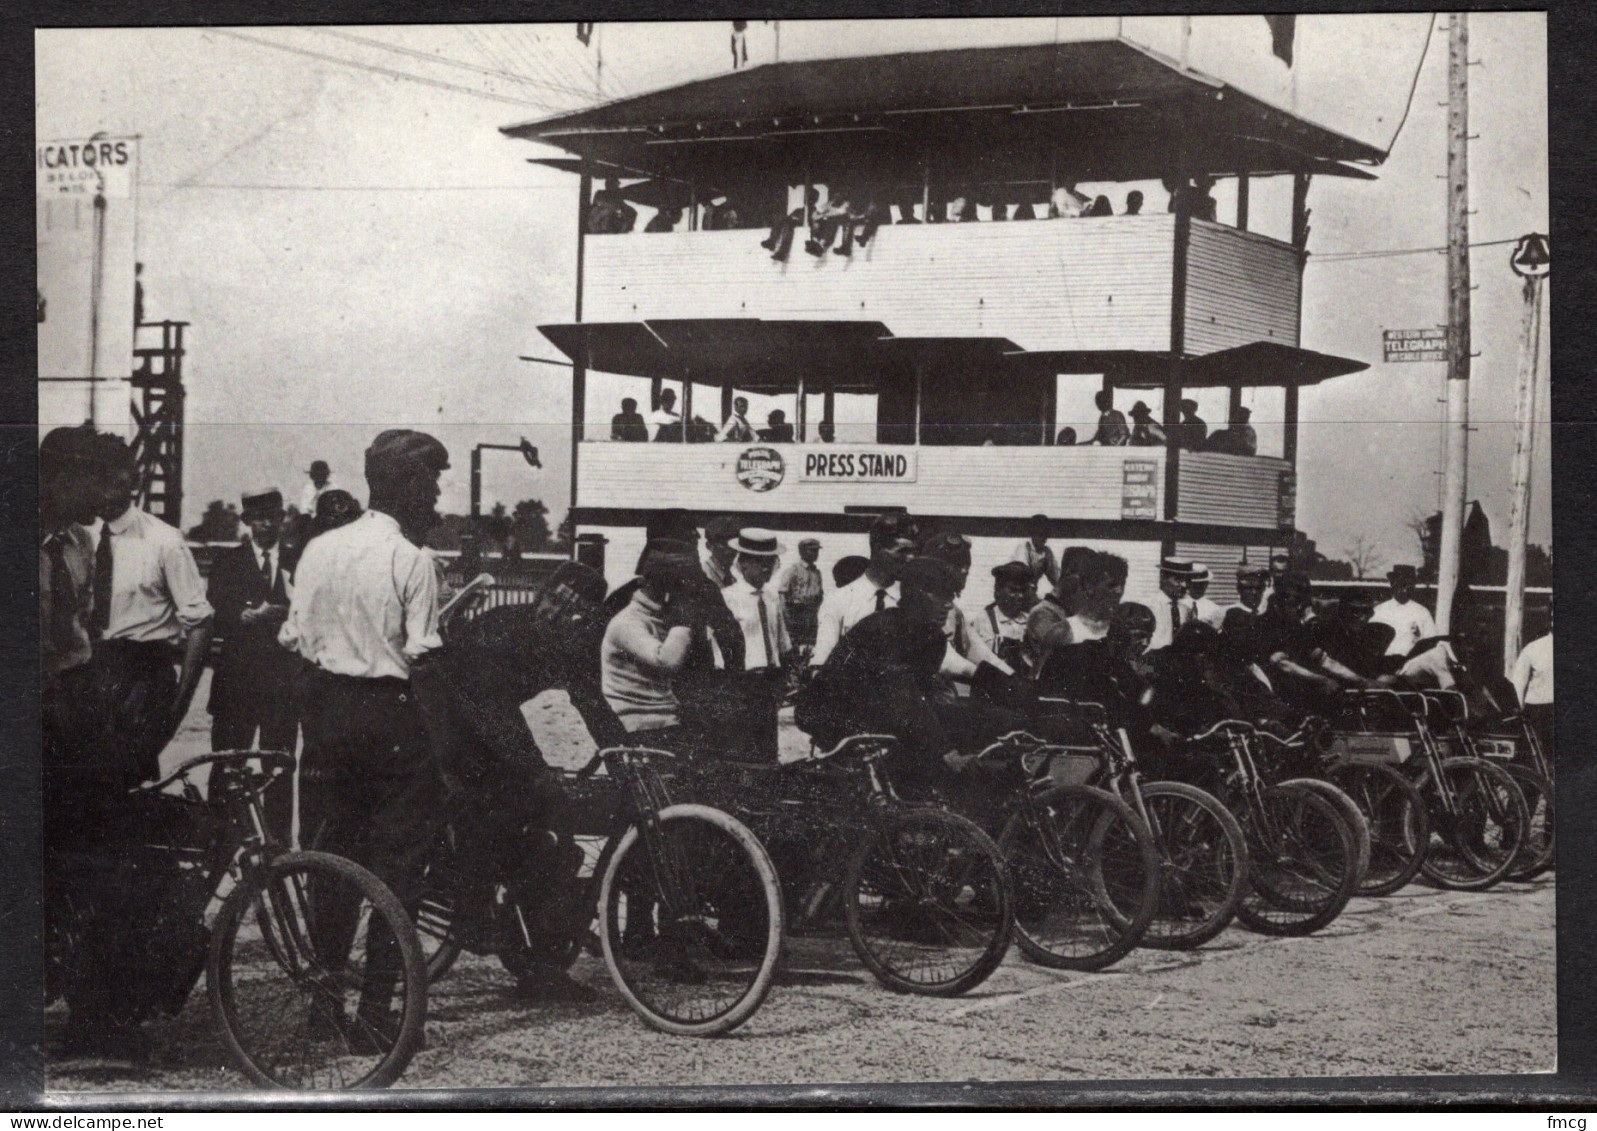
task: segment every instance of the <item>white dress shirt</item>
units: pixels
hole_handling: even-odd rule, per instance
[[[1430,611],[1413,599],[1400,603],[1392,598],[1376,606],[1370,622],[1386,625],[1393,628],[1395,635],[1385,654],[1406,656],[1420,640],[1437,635],[1435,623]]]
[[[792,652],[793,646],[785,620],[784,603],[775,591],[765,588],[757,590],[739,574],[733,583],[721,591],[726,604],[738,622],[743,632],[746,671],[780,667],[785,656]],[[763,624],[760,615],[761,603],[767,615]]]
[[[1155,618],[1155,629],[1149,645],[1149,651],[1167,647],[1173,642],[1175,630],[1192,619],[1193,613],[1193,603],[1190,597],[1179,598],[1176,602],[1179,610],[1179,624],[1172,624],[1171,598],[1161,590],[1153,597],[1140,602],[1151,608]]]
[[[1217,630],[1222,627],[1225,610],[1221,605],[1207,597],[1191,598],[1193,613],[1193,618],[1208,624]]]
[[[755,438],[755,433],[745,414],[733,413],[727,419],[718,432],[717,437],[718,442],[750,442]]]
[[[104,531],[109,528],[113,563],[109,620],[103,638],[145,642],[180,643],[187,633],[214,616],[197,565],[180,531],[133,505],[114,521],[100,524],[93,537],[96,551]]]
[[[442,644],[438,632],[438,584],[432,555],[405,539],[395,518],[378,511],[367,511],[358,520],[315,537],[308,543],[297,568],[296,585],[287,618],[279,634],[279,642],[330,673],[367,678],[408,678],[411,661]]]
[[[317,503],[321,495],[330,490],[336,489],[337,485],[331,477],[323,486],[318,487],[312,482],[307,482],[303,488],[299,497],[299,512],[314,517]]]
[[[824,598],[818,612],[817,637],[810,661],[812,666],[823,664],[842,637],[864,618],[877,611],[877,586],[866,573],[848,585],[835,590]],[[896,607],[900,602],[900,585],[896,581],[885,588],[884,607]]]
[[[1060,573],[1057,559],[1051,547],[1045,544],[1039,551],[1028,537],[1016,545],[1009,560],[1025,564],[1031,573],[1034,583],[1046,578],[1052,586],[1058,586]]]
[[[1553,665],[1553,637],[1550,633],[1527,644],[1517,658],[1512,671],[1512,681],[1522,706],[1550,704],[1554,702]]]
[[[647,423],[652,427],[651,440],[658,440],[662,428],[675,425],[681,423],[681,418],[679,414],[673,411],[667,410],[662,407],[654,410],[647,416]]]

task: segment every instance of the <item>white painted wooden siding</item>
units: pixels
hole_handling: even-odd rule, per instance
[[[1276,529],[1279,525],[1279,488],[1281,473],[1289,467],[1286,461],[1270,457],[1251,457],[1209,452],[1183,452],[1180,459],[1177,518],[1182,521],[1215,523]]]
[[[912,451],[904,447],[857,445],[777,445],[787,465],[783,481],[769,492],[753,492],[735,479],[736,460],[747,444],[659,444],[596,442],[581,445],[577,505],[598,508],[655,508],[671,506],[695,510],[756,510],[839,513],[847,506],[906,506],[911,513],[1022,518],[1040,512],[1061,519],[1121,519],[1123,464],[1128,459],[1156,462],[1159,469],[1155,477],[1162,503],[1164,450],[1152,448],[1053,447],[921,447],[916,483],[811,483],[798,480],[804,452]]]
[[[1003,336],[1030,350],[1166,350],[1169,345],[1174,220],[1167,215],[1083,219],[883,226],[869,246],[846,258],[832,254],[816,259],[803,251],[801,232],[787,264],[773,263],[757,231],[638,233],[586,237],[584,317],[597,322],[676,318],[856,319],[881,321],[897,336]]]
[[[1185,349],[1189,354],[1202,355],[1259,341],[1271,341],[1294,347],[1298,345],[1298,272],[1295,252],[1288,244],[1254,233],[1204,221],[1193,221],[1188,261]]]

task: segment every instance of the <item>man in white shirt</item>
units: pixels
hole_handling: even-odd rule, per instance
[[[748,402],[746,397],[734,397],[732,412],[723,424],[717,435],[717,441],[722,442],[748,443],[753,441],[755,433],[747,418]]]
[[[890,607],[897,607],[900,601],[899,571],[913,555],[916,544],[916,527],[912,519],[901,513],[886,513],[877,519],[869,532],[871,559],[866,571],[854,581],[833,591],[825,597],[818,612],[817,638],[810,660],[811,667],[822,666],[844,635],[871,613]]]
[[[125,768],[137,777],[152,778],[158,775],[160,753],[188,711],[210,643],[213,613],[193,556],[179,531],[132,504],[139,474],[131,450],[118,436],[99,436],[106,478],[95,541],[91,630],[98,682],[112,715],[108,728],[118,736],[118,752],[128,760]]]
[[[1029,537],[1017,544],[1009,560],[1026,565],[1034,586],[1045,577],[1051,586],[1058,586],[1060,574],[1058,562],[1052,549],[1048,546],[1049,520],[1045,514],[1032,515],[1028,525]]]
[[[654,441],[678,441],[682,439],[681,430],[681,416],[675,411],[676,393],[670,389],[663,389],[660,395],[658,406],[648,415],[647,422],[653,430],[650,439]]]
[[[769,584],[783,548],[773,531],[750,527],[742,529],[730,544],[736,553],[734,582],[720,593],[742,630],[744,645],[744,673],[731,684],[740,691],[746,706],[744,740],[735,752],[740,760],[776,762],[778,755],[778,712],[786,687],[785,668],[793,651],[782,600]]]
[[[1511,678],[1526,720],[1534,731],[1545,756],[1550,759],[1554,758],[1553,733],[1553,712],[1554,708],[1552,606],[1549,602],[1549,630],[1547,634],[1529,643],[1523,648],[1512,669]]]
[[[1192,619],[1193,605],[1188,593],[1188,583],[1194,572],[1193,563],[1187,560],[1167,557],[1161,560],[1159,571],[1160,598],[1146,602],[1155,615],[1156,627],[1148,651],[1169,647],[1182,626]]]
[[[298,502],[298,509],[301,514],[314,517],[316,513],[317,502],[322,494],[336,486],[331,478],[329,464],[324,460],[319,459],[312,462],[307,472],[309,480],[302,489]]]
[[[419,897],[443,787],[409,681],[412,667],[438,647],[438,581],[432,557],[419,543],[436,523],[440,473],[449,466],[446,447],[426,433],[394,428],[378,435],[364,455],[370,507],[359,519],[312,539],[298,564],[290,610],[278,639],[308,661],[295,687],[305,736],[301,775],[301,841],[350,858],[374,871],[408,907]],[[390,1000],[398,972],[387,939],[368,941],[366,969],[353,1037],[378,1050],[393,1039],[396,1022]]]
[[[1192,618],[1208,624],[1218,631],[1222,627],[1225,610],[1216,602],[1206,596],[1211,579],[1209,567],[1200,563],[1195,565],[1188,583],[1188,593],[1192,607]]]
[[[1417,581],[1417,570],[1411,565],[1399,564],[1392,567],[1387,576],[1392,592],[1392,598],[1376,606],[1371,618],[1371,623],[1386,625],[1394,630],[1394,636],[1385,655],[1407,657],[1419,641],[1438,635],[1431,612],[1411,597]]]

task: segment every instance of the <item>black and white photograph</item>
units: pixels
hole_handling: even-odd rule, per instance
[[[1545,11],[37,28],[34,32],[44,1101],[72,1105],[116,1098],[394,1090],[770,1087],[1533,1076],[1558,1071],[1547,13]]]

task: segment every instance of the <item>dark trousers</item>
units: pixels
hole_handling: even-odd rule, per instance
[[[786,617],[791,638],[796,648],[813,648],[817,636],[819,604],[807,604],[787,603],[786,608]]]
[[[236,686],[221,705],[213,705],[211,749],[215,751],[252,749],[259,735],[259,749],[295,753],[299,726],[294,707],[292,685],[285,680],[264,675],[257,679],[250,679],[256,673],[248,668],[234,671]],[[294,788],[293,775],[283,775],[267,789],[263,798],[266,822],[282,844],[291,844]]]
[[[160,754],[172,736],[177,687],[178,649],[173,644],[107,640],[99,642],[91,666],[94,682],[92,698],[99,717],[93,721],[99,750],[120,764],[130,784],[158,776]]]
[[[301,822],[302,842],[348,858],[374,872],[413,913],[422,891],[424,870],[441,814],[442,786],[408,680],[345,677],[310,666],[296,678],[296,699],[304,733]],[[385,1013],[398,975],[397,949],[391,937],[375,930],[368,940],[361,1000],[361,1012]],[[335,968],[342,967],[352,949],[358,907],[333,905],[324,912],[316,944],[324,961]]]
[[[718,736],[717,753],[733,761],[776,763],[779,759],[779,726],[778,713],[787,688],[786,674],[782,668],[766,668],[740,673],[728,682],[728,689],[738,701],[733,723],[724,734]]]

